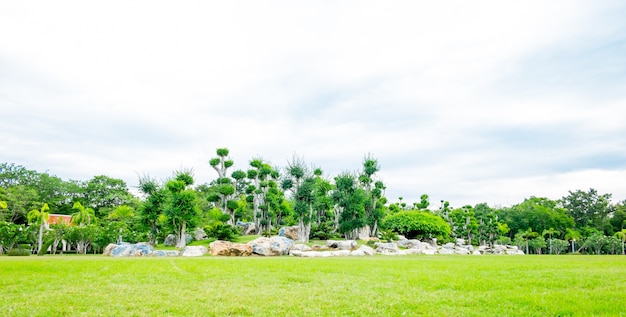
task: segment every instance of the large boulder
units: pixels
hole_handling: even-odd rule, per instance
[[[103,255],[108,256],[118,257],[137,256],[146,256],[150,255],[154,251],[151,245],[147,243],[142,242],[135,244],[124,243],[116,244],[109,244],[105,249]]]
[[[358,250],[358,251],[362,251],[364,254],[365,255],[371,256],[376,255],[376,250],[366,245],[361,245]]]
[[[279,229],[278,236],[286,237],[292,240],[298,240],[298,226],[287,226]]]
[[[193,233],[193,239],[197,241],[204,240],[208,239],[206,232],[201,228],[196,228]]]
[[[291,247],[291,251],[295,251],[293,250],[300,251],[311,251],[312,249],[312,248],[304,244],[295,244]]]
[[[223,256],[248,256],[252,254],[252,247],[248,244],[242,244],[225,241],[218,240],[213,242],[209,244],[211,255],[218,256],[216,255]]]
[[[254,222],[247,222],[237,221],[236,225],[242,229],[242,235],[250,235],[255,233],[256,231],[256,226]]]
[[[351,250],[356,249],[357,245],[356,241],[354,240],[327,240],[326,244],[329,248],[333,249],[346,250]]]
[[[208,253],[208,249],[204,246],[186,246],[180,253],[181,256],[188,257],[197,257],[202,256]]]
[[[168,234],[165,239],[163,244],[166,246],[175,246],[177,241],[177,239],[175,235],[173,234]]]
[[[375,243],[377,253],[385,255],[398,255],[399,253],[399,249],[397,244],[395,243]]]
[[[275,236],[270,238],[264,237],[260,237],[247,243],[252,247],[252,253],[265,256],[273,256],[288,255],[291,248],[294,244],[294,241],[288,238],[281,236]]]

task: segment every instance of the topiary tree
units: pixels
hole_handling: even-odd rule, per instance
[[[174,178],[166,183],[166,187],[169,193],[166,207],[165,214],[173,227],[177,236],[177,248],[184,248],[186,245],[186,229],[188,225],[193,227],[199,215],[197,203],[197,195],[194,190],[189,188],[194,181],[190,171],[177,171]]]

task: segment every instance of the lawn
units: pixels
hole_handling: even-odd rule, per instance
[[[626,316],[626,256],[390,256],[331,258],[259,257],[232,258],[207,256],[195,258],[117,258],[72,255],[60,256],[0,257],[0,315],[13,316]]]

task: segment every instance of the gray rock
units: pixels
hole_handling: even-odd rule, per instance
[[[449,242],[451,243],[447,243],[443,245],[442,244],[442,248],[450,249],[454,249],[455,245],[456,244]]]
[[[357,244],[355,240],[327,240],[326,246],[327,246],[332,249],[347,250],[351,250],[356,249]]]
[[[176,244],[176,240],[177,240],[175,235],[173,234],[168,234],[165,239],[163,244],[166,246],[175,246]]]
[[[449,248],[443,247],[438,250],[439,255],[440,254],[454,254],[455,252],[454,248]]]
[[[208,253],[208,249],[206,247],[202,246],[186,246],[180,253],[181,256],[188,257],[197,257],[202,256]]]
[[[411,240],[404,239],[406,240],[401,240],[397,241],[397,245],[400,247],[409,249],[410,248],[421,247],[421,243],[422,244],[419,240],[413,239],[409,239]]]
[[[193,237],[195,241],[205,240],[208,238],[206,232],[201,228],[196,228],[193,233]]]
[[[180,256],[180,251],[174,250],[154,250],[150,255],[150,256],[161,257],[165,257]]]
[[[116,257],[139,256],[145,256],[149,255],[154,251],[151,245],[147,243],[141,243],[133,244],[125,243],[121,243],[116,245],[110,243],[105,249],[104,255]]]
[[[279,229],[278,236],[286,237],[292,240],[298,240],[298,226],[287,226]]]
[[[399,254],[399,249],[397,244],[395,243],[375,243],[376,247],[376,252],[380,254],[389,255],[395,255]]]
[[[294,241],[288,238],[281,236],[275,236],[270,238],[265,237],[261,237],[247,243],[251,246],[253,254],[256,254],[266,256],[271,256],[288,255],[291,248],[294,244]]]
[[[470,252],[467,248],[459,247],[455,249],[455,253],[458,254],[465,255],[469,255],[470,253]]]
[[[300,251],[311,251],[312,249],[312,248],[304,244],[295,244],[291,247],[291,251],[295,250]]]
[[[242,228],[242,235],[250,235],[255,233],[256,231],[256,226],[254,222],[246,222],[238,221],[237,224],[238,227]]]
[[[372,248],[366,245],[361,245],[358,250],[363,252],[366,255],[371,256],[376,255],[376,251]]]

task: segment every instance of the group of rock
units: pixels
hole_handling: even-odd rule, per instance
[[[374,242],[359,246],[355,240],[328,240],[325,245],[314,245],[296,244],[293,238],[284,235],[292,233],[287,230],[281,230],[278,236],[268,237],[260,237],[247,243],[237,243],[218,240],[210,243],[208,249],[204,246],[187,246],[182,251],[172,250],[155,250],[147,243],[128,244],[130,243],[111,244],[106,247],[103,254],[107,256],[183,256],[187,257],[196,256],[202,256],[208,253],[215,256],[249,256],[253,255],[266,256],[328,257],[347,256],[372,256],[377,254],[392,255],[425,254],[429,255],[438,254],[471,254],[475,255],[492,254],[508,254],[515,255],[524,253],[515,246],[496,245],[492,247],[486,246],[475,247],[471,245],[467,245],[463,239],[457,239],[455,243],[449,243],[439,246],[434,242],[423,242],[418,240],[401,238],[396,242]]]

